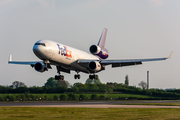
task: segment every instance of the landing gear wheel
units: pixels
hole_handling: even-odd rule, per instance
[[[93,75],[89,75],[89,79],[94,79]]]
[[[94,79],[98,79],[98,75],[94,75]]]
[[[62,75],[56,75],[55,78],[55,80],[64,80],[64,76]]]
[[[78,74],[77,78],[80,79],[80,75]]]
[[[80,75],[78,74],[76,75],[74,75],[74,79],[80,79]]]
[[[98,75],[89,75],[89,79],[99,79]]]
[[[77,75],[74,75],[74,79],[77,79]]]
[[[55,80],[59,80],[61,78],[59,76],[55,75]]]
[[[60,80],[64,80],[64,76],[61,75],[60,78]]]

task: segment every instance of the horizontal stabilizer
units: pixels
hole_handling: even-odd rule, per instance
[[[168,58],[169,59],[171,59],[171,57],[173,53],[173,51],[172,51]]]

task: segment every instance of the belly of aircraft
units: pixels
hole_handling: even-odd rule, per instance
[[[50,62],[52,65],[64,67],[62,68],[69,70],[78,71],[86,73],[89,73],[88,69],[86,68],[88,67],[83,67],[78,64],[79,63],[73,62],[70,64],[66,64],[62,62],[59,62],[50,60]]]

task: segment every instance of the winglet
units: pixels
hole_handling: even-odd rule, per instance
[[[171,59],[171,57],[173,53],[173,51],[172,51],[168,58],[166,59]]]
[[[12,61],[12,55],[10,55],[9,58],[9,62],[8,63]]]

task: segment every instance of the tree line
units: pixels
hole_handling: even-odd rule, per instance
[[[45,84],[41,87],[36,86],[28,87],[21,83],[24,86],[16,87],[15,85],[7,86],[0,86],[0,93],[23,93],[32,93],[36,94],[49,93],[89,93],[114,93],[119,92],[117,93],[135,94],[152,96],[157,97],[162,97],[174,99],[180,99],[180,89],[174,90],[153,89],[148,89],[131,86],[128,85],[129,83],[128,77],[126,75],[126,79],[125,84],[113,82],[107,82],[106,84],[102,84],[99,79],[96,83],[96,80],[92,81],[93,80],[87,80],[85,84],[79,83],[75,83],[72,85],[71,85],[66,81],[57,81],[53,78],[49,78]],[[15,82],[16,84],[18,83],[16,82]]]

